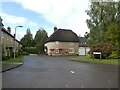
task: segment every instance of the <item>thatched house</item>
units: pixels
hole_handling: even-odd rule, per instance
[[[54,31],[54,33],[49,37],[45,43],[46,51],[47,54],[50,55],[54,56],[63,55],[77,55],[78,53],[79,39],[77,35],[71,30],[67,29],[57,29],[55,26]]]

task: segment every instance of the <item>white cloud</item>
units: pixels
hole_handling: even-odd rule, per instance
[[[81,34],[83,36],[86,31],[89,31],[89,28],[88,30],[86,23],[86,19],[89,17],[85,14],[85,10],[89,8],[88,7],[89,0],[35,0],[37,1],[33,0],[17,0],[15,1],[23,6],[23,8],[31,10],[39,14],[42,14],[45,20],[55,25],[59,28],[67,28],[71,29],[78,34]]]
[[[89,29],[87,27],[86,20],[88,17],[85,12],[88,8],[88,6],[89,0],[11,0],[17,3],[22,5],[23,7],[24,8],[35,12],[41,15],[41,13],[43,17],[47,22],[51,23],[59,28],[62,28],[71,29],[79,35],[82,35],[82,37],[87,30],[89,33]],[[5,13],[0,10],[0,14],[2,15],[3,21],[7,28],[8,24],[13,29],[12,33],[13,35],[15,26],[19,25],[23,25],[25,27],[19,29],[17,32],[17,39],[21,40],[20,39],[26,32],[26,30],[28,27],[33,28],[35,29],[31,31],[31,32],[33,35],[34,36],[36,32],[35,30],[37,30],[38,26],[39,25],[35,22],[33,22],[24,17],[19,17],[11,15],[9,15]],[[46,29],[51,31],[47,31],[49,36],[52,32],[47,25],[43,25],[46,27],[42,27]]]
[[[34,27],[38,26],[38,24],[33,22],[29,22],[28,25],[29,26],[33,27],[34,25]]]
[[[19,41],[26,33],[27,28],[35,28],[39,25],[35,22],[33,22],[24,17],[19,17],[11,15],[9,15],[5,13],[4,13],[1,9],[0,14],[3,20],[4,27],[7,28],[9,25],[11,28],[11,34],[13,35],[15,32],[15,26],[21,25],[24,27],[20,28],[17,28],[16,35],[16,37]],[[35,32],[34,29],[33,32]]]
[[[18,17],[10,15],[8,15],[4,13],[2,13],[2,17],[5,19],[3,20],[8,22],[6,23],[18,24],[22,24],[26,22],[26,19],[23,17]]]

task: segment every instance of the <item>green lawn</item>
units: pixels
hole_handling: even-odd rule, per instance
[[[120,60],[116,59],[93,59],[86,57],[80,57],[78,58],[71,58],[72,61],[87,62],[90,63],[95,63],[108,64],[113,64],[118,65],[119,64],[120,66]]]
[[[15,58],[11,58],[7,60],[4,61],[6,62],[12,62],[10,63],[14,62],[19,63],[23,63],[22,57],[18,57],[18,58],[13,59]]]

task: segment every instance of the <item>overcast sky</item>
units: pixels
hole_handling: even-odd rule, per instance
[[[22,28],[17,28],[17,39],[19,40],[23,37],[26,32],[26,28],[30,28],[32,34],[35,35],[37,30],[41,27],[45,29],[48,33],[49,36],[53,33],[54,29],[53,31],[54,26],[57,26],[57,28],[70,29],[72,30],[78,35],[84,36],[85,32],[89,32],[89,30],[87,26],[86,19],[90,17],[85,13],[85,10],[87,10],[90,8],[88,7],[90,3],[89,0],[12,0],[12,2],[9,1],[11,0],[8,0],[0,2],[0,16],[2,17],[4,26],[6,29],[9,25],[10,26],[12,30],[12,34],[14,34],[14,30],[16,26],[20,25],[24,25],[23,26]]]

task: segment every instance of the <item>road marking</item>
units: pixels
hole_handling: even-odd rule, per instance
[[[73,71],[69,71],[74,74],[76,72]]]

